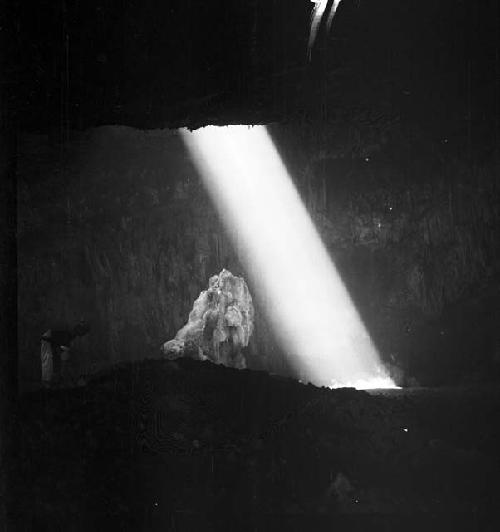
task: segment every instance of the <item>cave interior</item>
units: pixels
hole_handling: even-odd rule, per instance
[[[420,2],[341,0],[329,31],[323,22],[310,54],[307,49],[313,3],[305,0],[62,1],[40,3],[38,11],[16,15],[14,89],[7,93],[10,120],[15,123],[17,388],[13,434],[16,459],[11,459],[8,520],[23,530],[197,530],[249,530],[304,529],[322,521],[384,530],[451,527],[466,523],[469,530],[489,530],[499,492],[500,328],[499,180],[500,158],[500,11],[497,0]],[[254,292],[252,277],[203,184],[178,131],[229,125],[266,126],[295,186],[376,347],[382,363],[400,389],[372,392],[324,388],[301,382]],[[197,360],[167,360],[159,350],[186,322],[195,300],[222,268],[246,279],[255,304],[254,329],[245,353],[247,370],[240,370]],[[41,388],[40,337],[44,331],[72,326],[84,317],[91,331],[73,342],[71,386]]]

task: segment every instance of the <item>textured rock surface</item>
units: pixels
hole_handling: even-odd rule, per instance
[[[316,124],[270,128],[271,132],[295,179],[301,196],[385,362],[391,362],[403,376],[413,376],[422,384],[462,381],[500,374],[499,337],[500,218],[498,185],[492,160],[471,173],[458,140],[437,145],[420,134],[417,160],[410,165],[400,154],[409,151],[400,125],[377,121],[376,126],[363,126],[366,117],[360,111],[318,131]],[[170,131],[141,132],[122,127],[107,127],[78,134],[62,147],[50,137],[23,136],[19,159],[18,300],[20,371],[23,382],[40,383],[38,336],[49,327],[64,327],[84,316],[91,322],[92,333],[75,344],[75,357],[85,368],[158,355],[158,346],[183,326],[197,296],[205,287],[210,274],[226,268],[238,276],[247,276],[179,139]],[[247,358],[248,366],[293,375],[259,310]],[[420,180],[408,180],[409,172]]]
[[[210,278],[208,289],[201,292],[200,296],[195,301],[187,323],[178,331],[174,339],[166,342],[162,347],[162,352],[170,359],[184,356],[202,360],[208,359],[214,362],[241,369],[246,367],[246,361],[242,349],[247,347],[254,328],[254,311],[252,299],[245,280],[241,277],[235,276],[224,268],[219,275],[215,275]]]

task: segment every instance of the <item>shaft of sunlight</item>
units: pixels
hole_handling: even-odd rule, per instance
[[[385,373],[374,345],[359,316],[350,297],[337,272],[265,127],[232,126],[224,127],[209,126],[195,131],[181,130],[181,134],[207,190],[211,197],[260,298],[277,337],[286,351],[299,366],[302,375],[315,384],[331,386],[350,386],[368,388],[394,387],[393,382]]]

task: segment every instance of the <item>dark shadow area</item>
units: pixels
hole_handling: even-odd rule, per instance
[[[20,468],[16,476],[16,502],[14,513],[18,528],[36,530],[190,530],[202,521],[207,531],[231,528],[272,530],[278,521],[295,522],[291,529],[301,529],[304,523],[359,525],[371,523],[383,531],[405,521],[408,529],[439,524],[448,530],[457,525],[458,516],[482,530],[491,530],[498,497],[498,426],[494,421],[499,414],[500,400],[497,389],[419,389],[390,394],[370,394],[349,389],[335,390],[322,389],[248,370],[239,371],[205,362],[182,360],[174,362],[152,360],[117,366],[78,389],[45,391],[24,395],[20,401]]]

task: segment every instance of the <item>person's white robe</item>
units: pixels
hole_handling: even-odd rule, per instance
[[[42,339],[41,342],[41,360],[42,378],[42,382],[47,383],[53,381],[53,355],[51,343],[47,341]]]

